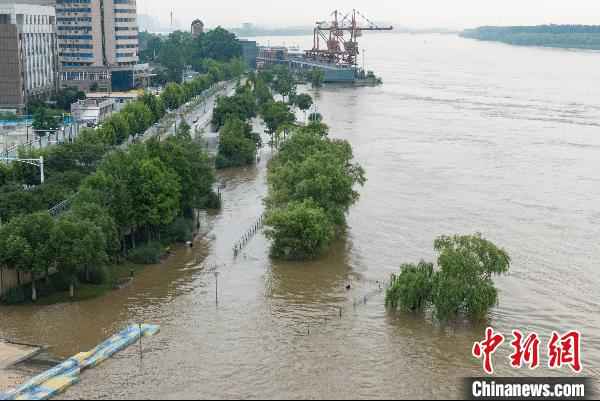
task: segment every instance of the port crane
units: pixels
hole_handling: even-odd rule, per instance
[[[333,11],[331,21],[317,21],[314,31],[313,48],[305,52],[306,58],[320,62],[330,63],[341,66],[353,67],[357,67],[360,51],[358,43],[358,39],[364,31],[389,31],[393,30],[393,26],[382,27],[372,22],[355,9],[351,13],[344,14],[337,10]]]

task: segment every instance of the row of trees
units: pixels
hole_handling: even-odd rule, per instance
[[[33,299],[36,299],[36,278],[54,268],[68,281],[72,295],[77,276],[90,283],[92,271],[96,271],[110,261],[116,261],[130,249],[136,247],[136,241],[160,241],[161,232],[165,231],[179,217],[190,217],[195,208],[206,207],[214,196],[212,189],[214,176],[210,160],[199,144],[193,141],[187,133],[182,132],[161,142],[154,139],[144,144],[133,145],[127,150],[116,150],[105,157],[96,171],[84,180],[69,212],[55,220],[46,211],[16,217],[0,228],[0,264],[19,273],[31,273],[33,277]]]
[[[306,112],[313,104],[312,97],[307,94],[297,94],[297,88],[295,80],[286,68],[276,67],[272,69],[264,70],[257,74],[251,73],[245,85],[239,86],[233,96],[219,98],[213,114],[212,124],[220,131],[219,151],[216,162],[217,168],[248,165],[254,162],[257,148],[262,145],[260,135],[253,133],[250,123],[253,117],[260,116],[266,125],[266,133],[270,135],[272,145],[276,145],[282,135],[284,136],[296,124],[296,117],[293,111],[295,107]],[[282,101],[275,101],[274,94],[282,95]]]
[[[364,171],[361,166],[353,162],[353,154],[351,146],[347,141],[329,139],[328,129],[323,123],[313,122],[304,127],[295,127],[282,144],[277,155],[269,165],[268,178],[269,192],[266,202],[267,210],[265,223],[267,227],[266,235],[273,240],[272,255],[277,258],[296,260],[308,259],[316,257],[326,250],[335,238],[343,232],[346,222],[346,215],[349,209],[358,199],[359,195],[355,190],[355,185],[363,185],[366,181]]]
[[[322,253],[343,229],[345,225],[345,216],[349,208],[359,197],[354,188],[356,184],[365,184],[364,171],[359,165],[352,163],[352,150],[348,142],[329,140],[328,129],[316,114],[312,115],[307,126],[296,123],[295,108],[306,112],[312,107],[313,101],[311,95],[298,93],[296,79],[286,67],[278,66],[256,73],[250,73],[246,84],[237,88],[234,96],[219,99],[213,115],[213,126],[221,128],[217,166],[225,167],[249,164],[254,161],[256,137],[251,131],[250,120],[259,115],[265,124],[266,132],[271,138],[271,145],[280,150],[269,166],[269,195],[266,200],[267,210],[267,236],[273,239],[272,254],[276,257],[288,259],[303,259],[315,257]],[[278,94],[282,100],[274,99]]]
[[[168,85],[160,96],[145,94],[138,100],[129,104],[120,112],[113,115],[95,130],[84,129],[72,143],[66,143],[41,149],[21,150],[19,156],[23,158],[37,158],[44,156],[46,181],[44,185],[40,185],[40,175],[38,168],[24,164],[13,162],[10,166],[0,165],[0,222],[6,222],[16,216],[33,212],[46,210],[74,194],[85,176],[93,172],[104,155],[116,146],[123,144],[131,137],[135,137],[142,134],[165,114],[168,109],[176,109],[220,80],[238,78],[243,72],[238,59],[227,63],[213,63],[213,73],[201,75],[192,81],[181,85],[173,83]]]
[[[195,37],[191,33],[178,31],[172,33],[167,36],[148,33],[140,33],[140,57],[142,62],[156,63],[163,69],[160,79],[164,82],[181,82],[184,69],[188,66],[199,72],[207,72],[210,66],[205,63],[206,60],[214,60],[220,62],[225,62],[242,56],[242,48],[235,35],[220,27],[219,27]]]
[[[244,73],[245,68],[241,60],[235,59],[227,63],[220,63],[213,61],[208,62],[211,66],[209,72],[203,74],[188,82],[182,84],[170,83],[166,86],[160,96],[154,96],[150,94],[146,94],[137,101],[126,105],[124,109],[104,122],[98,130],[100,135],[107,144],[114,145],[119,145],[129,138],[144,134],[145,131],[164,116],[168,110],[175,110],[202,93],[218,82],[237,78]]]
[[[262,145],[260,135],[252,131],[251,119],[257,116],[257,103],[249,81],[244,85],[238,86],[234,95],[217,99],[216,105],[213,112],[212,125],[219,130],[219,142],[218,151],[215,163],[217,169],[242,166],[254,163],[258,147]]]
[[[600,26],[560,25],[544,25],[542,26],[491,27],[483,27],[466,30],[460,34],[464,37],[487,41],[497,41],[513,45],[526,46],[535,46],[561,48],[586,49],[596,50],[600,49]]]
[[[177,108],[211,86],[220,78],[232,79],[240,64],[236,60],[226,64],[213,64],[213,68],[220,70],[212,74],[204,74],[186,85],[170,84],[160,96],[146,94],[117,113],[95,130],[86,129],[72,142],[20,154],[25,157],[45,156],[47,179],[45,184],[39,185],[39,171],[31,166],[16,163],[0,166],[0,216],[4,225],[0,227],[0,265],[21,273],[32,273],[36,278],[54,266],[65,278],[72,290],[77,278],[92,283],[99,268],[107,263],[138,252],[140,243],[151,244],[154,250],[161,241],[169,242],[186,236],[180,233],[191,230],[184,220],[191,218],[195,209],[217,206],[219,202],[212,189],[215,180],[212,162],[199,144],[191,139],[189,126],[183,124],[175,136],[162,141],[153,139],[124,149],[119,146],[131,136],[139,135],[165,114],[167,108]],[[50,207],[67,198],[72,198],[72,208],[58,219],[52,219],[46,211]],[[36,294],[34,282],[32,294]]]

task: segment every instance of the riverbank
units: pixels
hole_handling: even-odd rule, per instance
[[[460,33],[460,37],[488,41],[498,42],[518,46],[543,47],[567,49],[594,50],[600,50],[600,26],[549,25],[542,26],[489,27],[482,27],[466,30]]]
[[[210,116],[216,98],[221,94],[226,94],[234,89],[234,84],[229,81],[217,84],[182,106],[175,112],[168,114],[156,125],[150,128],[143,137],[144,140],[154,136],[164,137],[173,135],[180,119],[198,123],[197,128],[204,128]],[[90,281],[94,284],[102,283],[102,285],[82,285],[78,294],[72,299],[63,293],[55,293],[55,288],[61,291],[65,289],[65,283],[69,281],[66,286],[70,284],[71,278],[65,279],[59,278],[58,283],[40,283],[41,287],[39,292],[40,298],[46,300],[41,303],[53,303],[69,301],[80,301],[96,297],[111,289],[116,285],[120,286],[124,275],[129,275],[131,267],[118,265],[109,267],[107,273],[104,268],[91,268],[93,279],[86,272],[86,276],[79,275],[79,280],[86,283]],[[32,287],[21,289],[21,284],[29,285],[32,277],[20,275],[13,269],[8,271],[10,280],[3,280],[0,271],[0,286],[4,285],[3,290],[0,295],[3,301],[10,304],[19,303],[32,298]],[[186,148],[194,147],[198,151],[187,154],[186,158],[190,160],[201,156],[201,140],[195,143],[186,143]],[[202,179],[200,174],[206,174],[211,180],[212,174],[208,165],[210,161],[207,157],[201,161],[207,166],[203,172],[196,172],[195,179]],[[167,235],[181,229],[181,225],[176,225],[177,221],[173,221],[172,224],[162,227]],[[120,255],[116,254],[109,258],[105,258],[99,262],[87,263],[92,267],[104,265],[107,259],[118,260]],[[168,160],[168,153],[163,153],[163,158],[168,161],[168,166],[171,170],[181,165]],[[158,251],[148,249],[150,255],[155,255],[156,263],[161,255],[159,255],[164,249]],[[212,202],[214,197],[208,196],[206,207],[216,207],[216,202]],[[138,263],[147,263],[144,257],[131,260]],[[128,148],[129,142],[125,142],[119,146],[123,151]],[[138,245],[140,240],[147,240],[143,235],[138,235]],[[189,194],[195,191],[187,189],[194,187],[189,185],[185,189]],[[168,247],[172,242],[167,240],[163,247]],[[45,224],[49,224],[56,220],[46,219]],[[131,252],[146,251],[139,247]],[[110,156],[104,153],[104,160],[108,160]],[[210,184],[207,184],[206,191],[210,191]],[[38,284],[40,277],[44,274],[37,274]],[[179,241],[189,241],[188,234],[185,239]],[[190,232],[194,223],[190,223]],[[73,204],[71,196],[68,201]],[[204,125],[200,127],[200,119]],[[135,247],[135,240],[132,240],[133,244]],[[176,194],[171,196],[176,199]],[[130,235],[136,235],[135,231]],[[186,175],[187,170],[182,173]],[[66,197],[61,195],[60,199]],[[50,294],[50,297],[43,297]],[[199,203],[197,207],[202,207]],[[142,262],[137,261],[142,258]]]

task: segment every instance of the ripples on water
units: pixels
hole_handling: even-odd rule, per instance
[[[491,313],[490,324],[507,335],[515,328],[540,331],[546,340],[552,330],[581,329],[585,337],[584,360],[588,375],[597,376],[600,367],[599,304],[600,173],[600,97],[593,83],[600,81],[600,54],[524,48],[466,40],[451,36],[382,35],[365,36],[369,65],[384,77],[385,85],[377,88],[324,88],[315,94],[334,136],[350,140],[369,177],[359,203],[350,211],[348,235],[323,259],[302,265],[270,262],[267,241],[259,234],[235,263],[232,259],[231,246],[262,211],[261,199],[265,192],[264,159],[261,166],[223,175],[225,204],[224,212],[209,218],[211,232],[203,246],[181,251],[168,264],[145,271],[131,288],[94,301],[43,308],[0,308],[0,334],[22,340],[52,344],[56,353],[65,356],[90,347],[126,323],[142,320],[162,324],[161,335],[146,342],[143,362],[133,348],[84,376],[82,384],[69,391],[65,397],[220,398],[415,398],[459,396],[460,378],[481,374],[480,365],[469,356],[472,343],[483,335],[484,326],[464,322],[442,328],[426,319],[407,315],[391,316],[384,311],[382,295],[373,295],[366,304],[353,305],[364,293],[377,294],[374,282],[387,279],[402,263],[433,258],[432,239],[441,234],[480,232],[507,249],[514,261],[511,275],[497,279],[502,301]],[[508,348],[495,359],[499,375],[527,374],[508,369]],[[219,264],[220,306],[214,304],[214,276],[201,268]],[[311,41],[307,38],[271,38],[271,43]],[[200,266],[189,265],[195,259],[205,260]],[[560,374],[541,370],[536,375]]]

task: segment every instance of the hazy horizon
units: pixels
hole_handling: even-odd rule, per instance
[[[556,24],[600,24],[600,1],[580,0],[572,0],[568,2],[561,0],[505,0],[501,1],[455,0],[451,2],[444,0],[426,0],[399,2],[376,0],[365,2],[331,1],[325,5],[315,0],[306,0],[299,2],[288,2],[284,5],[264,0],[243,1],[237,0],[222,0],[209,6],[184,0],[172,0],[168,2],[157,0],[138,0],[138,13],[152,16],[158,18],[163,26],[170,26],[170,10],[174,11],[175,26],[179,28],[188,26],[193,19],[200,18],[209,27],[221,26],[236,27],[247,22],[267,27],[300,26],[311,26],[318,20],[325,20],[334,9],[346,11],[356,8],[371,20],[390,23],[400,27],[461,29],[485,25],[523,25]]]

